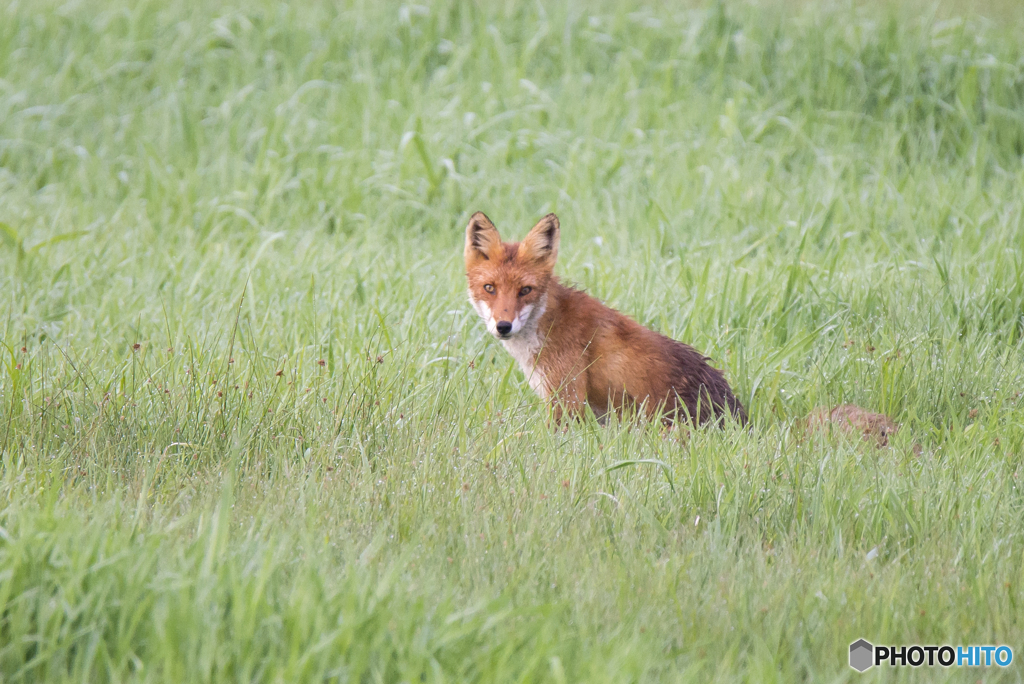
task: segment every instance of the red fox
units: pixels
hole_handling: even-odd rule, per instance
[[[560,422],[565,413],[580,419],[588,406],[601,421],[610,411],[643,410],[649,417],[660,414],[668,424],[686,416],[696,425],[730,414],[744,425],[747,415],[721,372],[706,363],[709,359],[691,347],[650,330],[630,318],[606,306],[584,292],[562,284],[553,273],[559,246],[560,230],[558,217],[551,213],[540,220],[520,243],[504,243],[488,217],[479,211],[472,216],[467,227],[464,253],[469,299],[491,333],[519,363],[532,389],[541,397],[551,399],[555,420]]]

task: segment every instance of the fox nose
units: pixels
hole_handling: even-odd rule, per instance
[[[503,336],[507,335],[511,332],[512,328],[512,323],[508,321],[499,321],[496,325],[496,329],[499,334]]]

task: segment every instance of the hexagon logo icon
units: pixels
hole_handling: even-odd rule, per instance
[[[850,644],[849,665],[859,672],[863,672],[873,666],[873,645],[862,638]]]

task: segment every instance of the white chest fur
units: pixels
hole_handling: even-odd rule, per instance
[[[502,343],[505,348],[520,365],[532,389],[542,398],[546,398],[550,391],[543,373],[534,363],[543,345],[543,341],[536,327],[536,325],[510,340],[504,340]]]
[[[531,387],[540,397],[546,398],[551,391],[542,370],[536,367],[536,359],[545,342],[539,331],[539,322],[547,307],[547,295],[544,293],[536,305],[528,305],[523,307],[513,322],[514,337],[501,341],[504,347],[520,365]],[[486,302],[475,299],[471,291],[468,297],[477,313],[484,321],[490,334],[497,336],[496,323],[491,310]]]

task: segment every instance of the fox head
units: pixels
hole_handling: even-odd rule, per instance
[[[500,340],[509,340],[524,332],[533,332],[546,307],[548,286],[552,277],[559,244],[559,220],[554,214],[549,214],[540,220],[520,243],[503,243],[493,223],[480,211],[471,217],[467,227],[464,254],[470,301],[485,323],[489,332]]]

